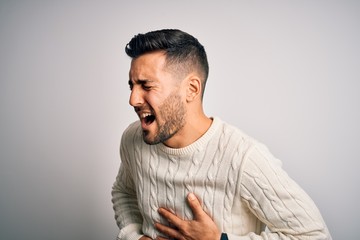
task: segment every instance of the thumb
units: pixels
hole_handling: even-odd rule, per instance
[[[188,203],[193,213],[195,219],[198,219],[204,212],[201,206],[199,199],[193,193],[189,193],[187,197]]]

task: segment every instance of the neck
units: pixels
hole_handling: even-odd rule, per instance
[[[202,112],[199,114],[195,114],[191,116],[188,117],[185,126],[171,138],[164,142],[165,145],[171,148],[182,148],[187,146],[191,144],[200,138],[210,127],[212,123],[212,119],[208,117]]]

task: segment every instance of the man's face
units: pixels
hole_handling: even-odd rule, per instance
[[[166,67],[166,58],[164,52],[155,52],[145,54],[137,58],[132,60],[129,76],[129,82],[131,93],[129,102],[134,108],[140,119],[143,132],[144,141],[149,144],[156,144],[168,140],[182,129],[185,125],[186,105],[182,92],[181,80],[175,78],[171,72]]]

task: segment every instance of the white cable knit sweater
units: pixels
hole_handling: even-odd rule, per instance
[[[154,221],[166,223],[159,215],[157,211],[159,207],[165,207],[171,209],[179,216],[185,219],[192,219],[192,213],[186,202],[187,193],[194,192],[202,202],[204,210],[212,217],[221,231],[227,233],[230,240],[263,239],[332,239],[317,208],[308,195],[282,170],[280,162],[268,151],[266,147],[243,133],[239,130],[225,123],[218,118],[214,118],[212,125],[202,137],[192,144],[184,148],[177,149],[169,148],[162,144],[148,145],[142,140],[142,132],[139,122],[132,123],[123,134],[120,151],[122,163],[112,193],[116,220],[120,230],[118,239],[131,240],[139,239],[143,234],[155,238],[159,233],[153,228]],[[265,226],[269,227],[266,232]]]

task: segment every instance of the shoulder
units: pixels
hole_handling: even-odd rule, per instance
[[[132,134],[135,133],[141,129],[140,121],[135,121],[128,125],[128,127],[124,130],[124,134],[128,134],[128,133]]]
[[[215,121],[218,126],[218,130],[220,137],[221,138],[230,139],[228,140],[235,141],[243,143],[241,144],[253,145],[258,143],[258,141],[244,132],[244,131],[237,127],[222,120],[218,118],[214,118],[214,123]]]
[[[139,121],[134,121],[136,122],[131,123],[124,131],[122,135],[121,140],[122,144],[124,144],[127,142],[133,142],[139,140],[141,140],[142,137],[142,133],[141,126]]]
[[[277,165],[281,165],[281,161],[274,157],[266,145],[249,135],[239,128],[223,121],[218,118],[215,118],[219,125],[221,130],[220,138],[228,145],[232,142],[236,142],[237,149],[241,154],[245,161],[260,161],[265,159],[271,161]]]

